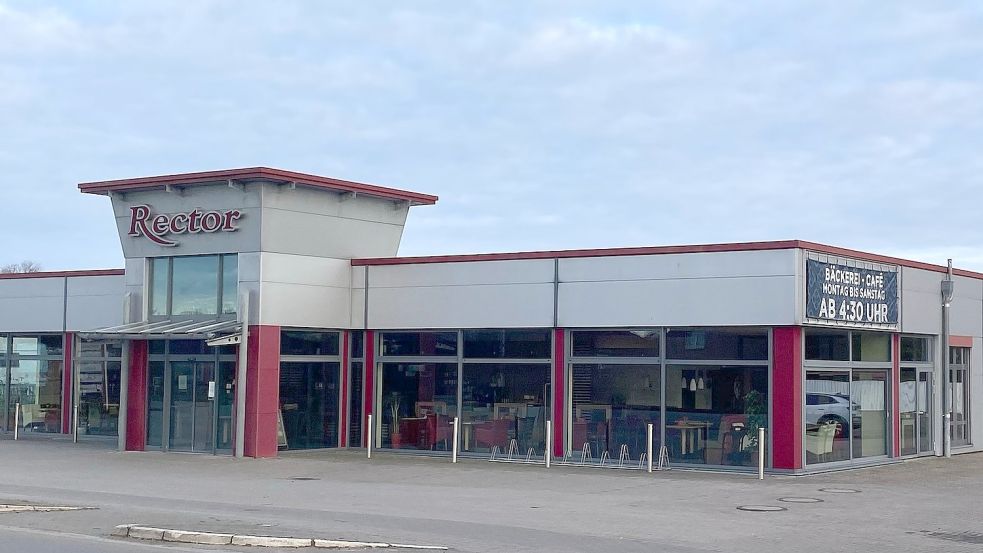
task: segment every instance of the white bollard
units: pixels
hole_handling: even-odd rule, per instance
[[[15,405],[14,430],[14,439],[15,441],[19,439],[19,426],[20,426],[19,422],[20,418],[21,405],[18,401]]]
[[[452,424],[453,428],[452,447],[452,463],[458,463],[459,438],[459,417],[454,417]]]
[[[944,432],[943,437],[944,449],[943,453],[945,458],[951,458],[952,456],[951,446],[952,438],[952,425],[951,427],[952,415],[951,411],[944,414]]]
[[[758,432],[758,480],[764,480],[765,453],[765,427],[759,427]]]
[[[552,450],[553,437],[552,434],[552,421],[546,421],[545,452],[545,465],[548,470],[551,466]]]
[[[647,470],[649,473],[653,472],[653,439],[654,425],[651,423],[647,423],[647,439],[646,444],[647,466]]]
[[[367,459],[371,459],[372,454],[373,436],[373,415],[368,413],[367,418],[367,437],[366,441],[367,451]]]

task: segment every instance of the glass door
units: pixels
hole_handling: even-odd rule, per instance
[[[933,399],[932,370],[918,370],[917,393],[917,423],[918,451],[924,453],[930,453],[934,451],[933,434],[932,397]]]
[[[191,452],[214,452],[215,405],[216,387],[215,362],[173,361],[169,363],[169,376],[167,380],[169,387],[169,416],[167,441],[169,450]]]
[[[854,370],[852,377],[852,390],[851,401],[853,410],[851,423],[853,428],[853,457],[858,458],[888,455],[889,404],[888,399],[888,372],[879,370]]]

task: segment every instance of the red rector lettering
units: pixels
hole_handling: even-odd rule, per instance
[[[244,215],[238,210],[216,211],[203,211],[197,208],[189,213],[166,214],[154,215],[149,205],[135,205],[130,208],[130,222],[128,235],[134,237],[145,236],[153,242],[163,246],[176,246],[177,242],[167,237],[171,235],[223,232],[233,232],[239,229],[234,223]]]

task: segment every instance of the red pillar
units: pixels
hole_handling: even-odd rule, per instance
[[[62,381],[62,406],[61,411],[62,415],[61,428],[62,433],[67,434],[71,433],[73,407],[73,386],[74,380],[73,376],[74,372],[73,362],[74,356],[74,338],[75,336],[73,332],[64,332],[63,343],[64,358]]]
[[[341,380],[339,388],[340,392],[339,403],[340,408],[339,425],[339,447],[346,447],[348,443],[349,396],[350,368],[350,355],[349,338],[350,334],[347,330],[340,333],[341,347]]]
[[[803,463],[803,402],[802,333],[801,327],[774,327],[773,333],[772,416],[772,443],[773,467],[779,469],[801,470]]]
[[[128,387],[126,422],[126,451],[144,451],[146,445],[147,423],[148,350],[148,342],[144,340],[135,340],[130,342],[130,361]]]
[[[564,454],[564,432],[565,392],[566,388],[565,381],[565,334],[563,329],[557,327],[554,331],[554,358],[552,391],[553,395],[552,402],[553,444],[553,456],[562,458]]]
[[[892,334],[892,370],[891,383],[892,397],[891,404],[893,436],[892,445],[892,453],[894,457],[900,457],[901,453],[900,448],[901,444],[900,425],[900,334]]]
[[[363,423],[362,440],[363,446],[368,447],[367,441],[369,431],[368,420],[368,415],[373,414],[374,399],[375,349],[374,331],[366,330],[364,334],[363,344],[364,362],[363,395]]]
[[[247,348],[246,390],[244,455],[251,457],[275,457],[277,453],[277,435],[279,408],[279,378],[280,326],[250,325]]]

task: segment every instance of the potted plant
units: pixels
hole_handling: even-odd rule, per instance
[[[388,402],[390,418],[390,437],[391,447],[398,450],[401,446],[401,436],[399,428],[400,398],[398,393],[394,392]]]
[[[756,452],[758,445],[758,429],[764,427],[767,421],[767,407],[764,400],[763,394],[756,390],[752,390],[743,396],[744,412],[746,420],[746,434],[744,440],[747,445],[738,453],[740,464],[749,464],[752,453]]]

